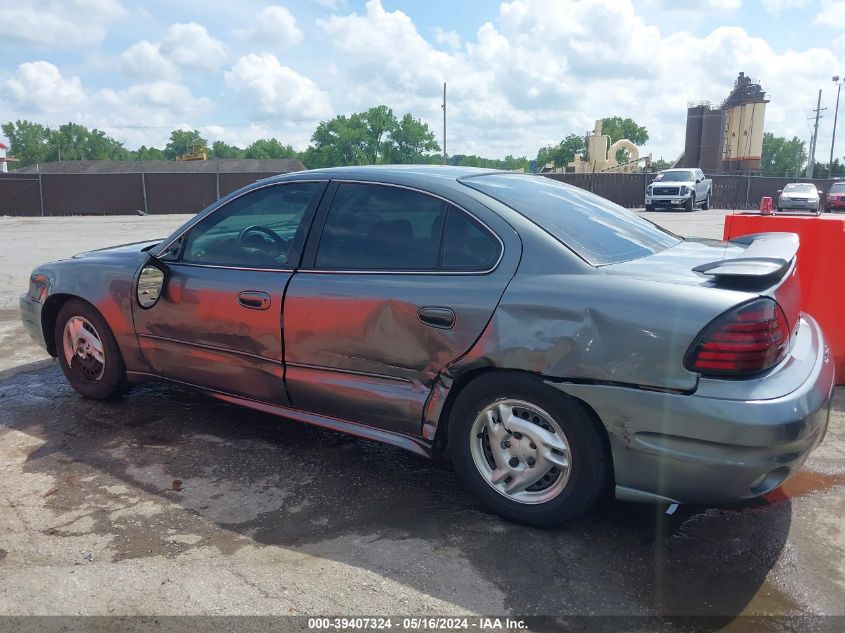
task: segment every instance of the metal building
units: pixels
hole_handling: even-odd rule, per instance
[[[691,104],[688,110],[684,153],[674,166],[681,167],[700,168],[709,173],[755,173],[760,171],[765,111],[768,100],[759,83],[754,82],[741,71],[730,94],[719,108],[713,108],[709,103]]]

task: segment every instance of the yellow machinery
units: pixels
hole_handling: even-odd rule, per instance
[[[181,161],[207,160],[207,154],[205,146],[201,143],[197,142],[192,144],[191,151],[187,153],[176,156],[176,160]]]

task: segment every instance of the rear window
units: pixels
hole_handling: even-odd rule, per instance
[[[490,196],[515,210],[545,230],[593,265],[598,266],[641,258],[667,249],[681,242],[680,238],[632,212],[605,199],[578,188],[544,177],[510,174],[493,174],[462,179],[463,184]]]

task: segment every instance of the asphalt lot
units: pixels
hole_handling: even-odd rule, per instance
[[[26,340],[13,308],[33,264],[95,247],[162,236],[185,219],[172,217],[0,219],[0,363],[0,614],[142,615],[195,614],[350,615],[512,614],[517,615],[709,615],[725,617],[700,623],[703,628],[746,631],[759,624],[735,615],[845,615],[845,390],[839,388],[827,438],[803,469],[783,489],[752,503],[729,507],[681,507],[671,516],[663,508],[609,501],[581,522],[546,530],[516,526],[485,512],[460,486],[448,462],[430,463],[395,449],[243,410],[177,387],[145,384],[118,401],[103,404],[80,399],[65,382],[59,368]],[[658,212],[646,215],[679,234],[721,237],[723,211],[689,213]],[[783,621],[772,628],[806,630],[832,624],[832,620]]]

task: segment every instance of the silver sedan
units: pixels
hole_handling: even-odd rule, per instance
[[[820,207],[820,198],[819,193],[815,185],[811,183],[791,183],[786,185],[779,195],[777,207],[778,211],[791,210],[804,210],[818,212]]]
[[[345,168],[300,172],[257,182],[212,205],[165,239],[98,250],[36,268],[20,304],[29,333],[57,358],[70,384],[84,397],[101,400],[117,396],[133,384],[157,378],[195,387],[232,404],[390,444],[430,458],[450,454],[459,477],[484,505],[510,519],[535,524],[557,523],[587,511],[603,494],[614,492],[619,499],[667,503],[735,501],[768,493],[797,471],[825,434],[834,373],[823,335],[814,319],[800,311],[796,269],[797,235],[764,233],[727,242],[678,238],[633,213],[585,191],[545,178],[466,168],[403,166]],[[343,464],[326,464],[337,475]]]

